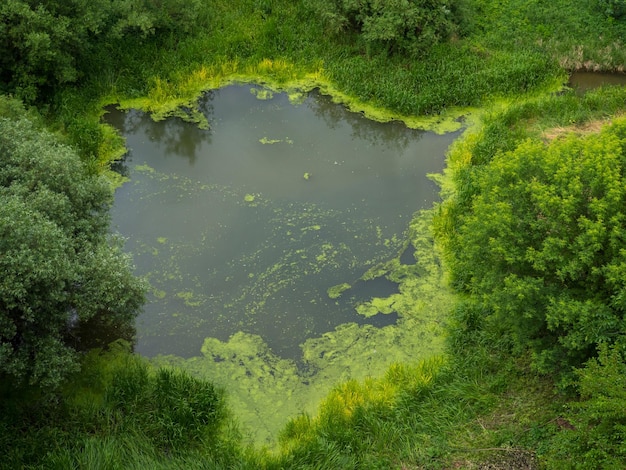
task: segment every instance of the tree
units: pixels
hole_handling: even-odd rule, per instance
[[[44,387],[56,387],[66,374],[76,368],[75,350],[70,344],[72,335],[80,325],[96,321],[100,324],[122,327],[132,321],[143,302],[143,284],[131,274],[129,261],[108,233],[108,212],[112,199],[111,187],[100,177],[90,174],[73,149],[59,143],[55,137],[39,128],[29,119],[22,117],[18,119],[0,118],[0,273],[0,375],[21,383],[26,382]]]
[[[621,19],[626,13],[626,0],[598,0],[598,6],[607,17],[617,19]]]
[[[206,9],[200,0],[5,0],[0,5],[0,92],[11,93],[30,103],[46,98],[45,94],[56,87],[75,82],[82,76],[96,71],[80,68],[83,63],[94,65],[89,59],[96,49],[108,43],[126,50],[133,41],[141,41],[167,33],[185,35],[207,23]]]
[[[532,350],[534,367],[543,372],[567,372],[595,355],[599,344],[623,343],[626,330],[626,192],[626,120],[621,119],[598,134],[581,137],[572,135],[547,144],[537,141],[525,141],[513,151],[498,154],[480,171],[480,182],[469,212],[459,216],[459,225],[451,245],[454,252],[452,271],[455,285],[478,300],[492,325],[511,333],[516,348]]]
[[[451,0],[309,0],[309,4],[332,34],[356,33],[370,51],[382,50],[389,54],[397,52],[414,56],[422,54],[434,45],[448,38],[456,30],[456,2]]]

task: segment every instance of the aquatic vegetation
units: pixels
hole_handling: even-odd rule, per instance
[[[159,169],[140,164],[133,178],[131,198],[120,207],[149,217],[154,203],[159,207],[172,201],[198,201],[192,212],[198,228],[187,234],[173,226],[159,227],[159,237],[143,237],[144,225],[130,243],[141,266],[150,266],[147,274],[154,291],[154,302],[146,306],[145,324],[139,337],[138,350],[152,354],[173,352],[155,358],[156,363],[185,368],[228,389],[240,419],[254,442],[273,443],[282,423],[304,410],[311,412],[336,381],[383,374],[391,363],[418,360],[440,352],[445,335],[441,319],[449,303],[450,292],[445,288],[432,248],[427,222],[406,231],[411,211],[382,220],[366,202],[374,188],[370,183],[353,202],[347,192],[340,202],[333,195],[340,187],[325,186],[367,169],[380,178],[383,169],[369,170],[369,166],[380,165],[385,152],[401,156],[412,142],[424,139],[423,135],[399,125],[377,125],[369,133],[361,118],[325,99],[305,102],[324,121],[323,129],[337,129],[346,114],[355,120],[348,122],[350,148],[364,134],[366,146],[376,151],[370,162],[362,152],[354,163],[329,157],[307,162],[309,178],[314,167],[316,178],[299,183],[266,166],[259,166],[258,172],[270,171],[279,180],[267,187],[236,187],[195,178],[195,170],[163,171],[157,158],[153,164]],[[399,285],[387,294],[375,294],[362,284],[366,279],[392,279]],[[414,266],[401,266],[397,258],[410,242],[422,256]],[[295,161],[296,145],[283,156],[277,152],[260,154],[270,163]],[[248,232],[257,234],[255,239],[242,238],[236,248],[221,244],[221,236],[238,237]],[[276,94],[265,106],[280,108],[284,95]],[[313,189],[312,197],[292,199],[290,194]],[[328,201],[319,199],[316,184],[330,193]],[[387,150],[387,142],[400,139],[405,143]],[[261,137],[258,142],[280,144],[280,140]],[[422,283],[410,280],[413,272],[420,274]],[[190,217],[178,204],[177,214]],[[287,191],[276,191],[284,183]]]
[[[210,338],[205,339],[202,348],[202,356],[185,359],[171,355],[155,358],[154,363],[182,368],[196,376],[204,377],[229,390],[229,398],[244,429],[253,441],[271,445],[285,421],[303,411],[311,413],[337,382],[383,375],[389,366],[396,363],[411,363],[441,353],[445,337],[444,314],[452,306],[453,297],[446,285],[434,251],[428,229],[431,213],[425,212],[412,224],[410,238],[421,256],[413,266],[400,265],[395,259],[384,266],[388,276],[399,281],[401,293],[385,299],[372,299],[371,303],[377,311],[387,311],[391,305],[400,317],[397,324],[378,328],[371,325],[344,324],[318,337],[309,338],[301,345],[302,357],[298,362],[278,356],[260,336],[239,331],[226,341]],[[351,286],[346,283],[335,286],[334,292],[340,294]],[[409,276],[409,272],[420,272],[419,280]]]
[[[335,286],[330,287],[327,291],[328,297],[331,299],[336,299],[341,296],[342,293],[346,290],[350,289],[351,285],[347,283],[342,283]]]
[[[356,306],[356,311],[360,314],[366,317],[371,317],[380,313],[385,314],[391,313],[395,311],[394,305],[396,300],[396,297],[400,297],[400,294],[396,294],[386,298],[374,298],[368,301],[362,303]]]
[[[266,88],[252,88],[251,87],[250,92],[258,98],[256,99],[263,100],[269,100],[273,98],[274,94],[275,93],[271,90]]]
[[[264,138],[259,139],[259,142],[265,145],[266,144],[273,144],[282,142],[282,140],[280,139],[269,139],[266,137],[262,137]]]
[[[269,145],[273,144],[282,143],[293,144],[292,140],[288,138],[282,139],[270,139],[266,137],[262,137],[259,141],[261,143],[265,145]]]

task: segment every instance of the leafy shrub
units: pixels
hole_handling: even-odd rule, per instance
[[[579,366],[595,354],[597,345],[604,342],[612,343],[619,332],[624,331],[625,265],[626,242],[623,236],[623,222],[626,218],[626,185],[623,179],[626,156],[623,137],[626,131],[626,121],[620,120],[602,132],[584,137],[570,136],[557,139],[548,145],[539,141],[525,141],[514,150],[496,154],[490,162],[475,171],[471,191],[475,193],[467,213],[457,213],[460,224],[454,236],[452,268],[455,285],[474,296],[481,303],[477,311],[484,311],[486,328],[510,332],[517,350],[532,349],[534,356],[534,366],[541,372],[567,373],[571,366]]]
[[[626,0],[598,0],[598,6],[604,13],[608,17],[618,19],[622,17],[626,14]]]
[[[620,469],[626,467],[626,363],[619,347],[610,348],[604,343],[600,348],[599,358],[592,359],[577,373],[581,400],[572,404],[569,419],[571,425],[561,431],[552,441],[547,462],[554,468],[597,469]]]
[[[448,38],[455,29],[454,4],[453,0],[436,1],[427,0],[308,0],[311,6],[332,34],[356,33],[371,52],[383,51],[389,54],[396,52],[415,56],[425,52],[435,44]]]
[[[54,136],[40,129],[27,118],[11,119],[0,118],[0,273],[0,377],[11,380],[17,385],[27,382],[46,388],[55,388],[65,375],[76,367],[72,337],[79,325],[96,320],[102,325],[117,326],[131,323],[143,301],[143,284],[131,275],[129,261],[108,233],[109,211],[113,196],[107,181],[91,174],[72,149],[59,143]]]

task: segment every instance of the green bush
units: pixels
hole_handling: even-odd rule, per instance
[[[509,331],[519,352],[529,348],[534,352],[534,367],[543,372],[568,373],[570,366],[579,366],[595,354],[597,345],[603,342],[612,343],[625,326],[622,315],[626,293],[624,265],[625,242],[621,225],[626,218],[626,186],[622,176],[626,160],[623,137],[626,132],[626,121],[619,120],[601,133],[580,137],[572,135],[554,140],[548,145],[540,141],[526,140],[513,149],[496,153],[491,160],[475,168],[463,190],[471,192],[465,211],[455,213],[459,224],[453,239],[452,280],[458,288],[473,295],[479,304],[472,308],[473,316],[466,319],[467,325],[484,324],[489,330]],[[477,311],[484,312],[482,321],[475,317]],[[506,125],[501,132],[507,136]]]
[[[598,5],[599,7],[607,17],[611,17],[617,19],[623,17],[626,13],[626,0],[598,0]]]
[[[81,325],[94,321],[113,328],[131,323],[143,301],[143,284],[131,275],[129,260],[108,232],[109,215],[108,210],[112,201],[111,189],[103,178],[90,173],[73,150],[62,144],[52,135],[40,129],[30,120],[23,116],[18,119],[0,118],[0,251],[0,273],[0,378],[13,381],[14,387],[25,383],[36,384],[45,389],[57,387],[65,375],[77,366],[73,345],[81,343],[75,336]]]
[[[623,354],[623,345],[610,348],[602,344],[598,359],[591,359],[577,374],[579,382],[580,401],[571,404],[568,419],[570,425],[561,430],[551,442],[546,461],[553,468],[592,469],[621,469],[626,467],[626,365]]]
[[[456,28],[454,11],[455,7],[453,0],[437,1],[427,0],[309,0],[309,4],[333,35],[356,33],[371,52],[383,51],[388,54],[397,53],[416,56],[424,53],[435,44],[449,38]]]

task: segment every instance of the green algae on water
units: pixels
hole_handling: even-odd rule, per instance
[[[406,247],[406,237],[389,231],[385,224],[365,216],[330,208],[318,203],[271,201],[266,193],[254,186],[234,188],[227,185],[202,183],[181,175],[170,175],[145,168],[140,178],[168,182],[172,193],[146,194],[146,198],[176,202],[193,197],[216,205],[205,215],[194,212],[193,218],[205,217],[194,238],[181,238],[164,229],[156,240],[153,236],[136,244],[143,249],[137,256],[147,256],[158,247],[160,256],[150,260],[150,281],[168,303],[159,310],[176,314],[158,316],[158,324],[148,326],[143,333],[154,341],[169,341],[168,337],[191,338],[199,331],[218,331],[220,337],[204,338],[200,357],[186,358],[170,355],[154,359],[160,364],[181,367],[212,380],[227,390],[240,420],[253,441],[271,445],[287,419],[303,411],[313,412],[317,404],[338,381],[382,375],[394,362],[413,362],[441,352],[444,334],[442,319],[450,294],[444,286],[428,230],[409,229],[409,238],[414,247],[430,247],[415,266],[400,266],[396,258]],[[341,293],[352,285],[361,274],[364,279],[385,276],[399,283],[400,294],[358,302]],[[359,322],[380,314],[397,313],[398,322],[381,328],[366,324],[336,322],[325,329],[316,326],[315,315],[340,304]],[[224,257],[216,240],[237,235],[224,230],[238,211],[246,214],[235,226],[239,232],[253,231],[262,235],[244,250],[242,245]],[[280,336],[298,339],[289,347],[300,352],[281,355],[271,348],[263,330],[272,321]],[[297,314],[313,305],[316,311],[300,315],[295,324],[287,324],[287,314]],[[306,184],[294,184],[293,188],[308,190],[324,180],[316,178]],[[306,288],[322,279],[331,279],[322,289],[310,291]],[[309,166],[292,173],[298,179]],[[419,282],[412,279],[417,272],[420,277]],[[184,264],[191,259],[193,269]]]
[[[411,224],[409,238],[419,256],[415,265],[401,265],[395,258],[379,265],[377,271],[385,272],[386,276],[399,282],[400,293],[384,298],[374,298],[367,304],[378,312],[387,312],[392,309],[400,315],[397,324],[379,328],[370,325],[344,324],[320,336],[307,339],[302,345],[302,364],[275,355],[260,336],[242,332],[234,333],[227,342],[207,337],[202,347],[202,356],[186,359],[174,356],[161,356],[153,360],[158,364],[183,368],[196,375],[208,378],[227,390],[231,401],[231,406],[251,440],[259,444],[273,445],[278,432],[287,421],[302,412],[313,413],[324,396],[340,381],[382,376],[393,363],[412,363],[441,353],[445,336],[444,322],[445,314],[452,304],[453,295],[445,283],[429,229],[432,216],[431,212],[422,212]],[[351,286],[347,282],[329,289],[329,294],[339,294]]]
[[[336,299],[340,297],[343,292],[351,288],[351,285],[348,283],[342,283],[335,286],[330,287],[327,291],[328,297],[331,299]]]

